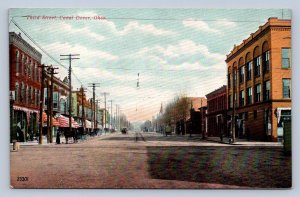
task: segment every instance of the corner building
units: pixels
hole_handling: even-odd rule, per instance
[[[232,51],[227,56],[226,60],[228,72],[227,78],[228,88],[228,114],[230,118],[228,122],[230,131],[234,133],[236,138],[247,138],[251,140],[268,141],[277,141],[283,138],[283,119],[291,116],[291,20],[286,20],[275,18],[269,18],[267,23],[262,26],[254,33],[253,33],[239,45],[234,47]]]

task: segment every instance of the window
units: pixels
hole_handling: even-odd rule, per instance
[[[244,66],[243,66],[239,68],[239,81],[240,83],[244,83]]]
[[[250,87],[248,88],[247,89],[247,104],[252,104],[252,88]]]
[[[245,112],[244,115],[245,120],[248,120],[248,112]]]
[[[19,93],[19,85],[17,81],[15,84],[15,101],[18,101]]]
[[[21,72],[23,76],[24,73],[24,54],[22,54],[21,57]]]
[[[281,50],[282,56],[282,68],[288,68],[292,67],[290,65],[290,55],[291,57],[290,52],[290,48],[282,48],[282,52]]]
[[[261,84],[257,84],[255,87],[255,102],[260,102],[261,100]]]
[[[20,102],[23,102],[24,96],[24,85],[22,82],[20,92]]]
[[[285,79],[281,80],[283,81],[283,98],[291,98],[291,80],[289,79]]]
[[[16,73],[19,73],[19,51],[16,51]]]
[[[252,62],[251,61],[246,64],[247,74],[247,80],[251,80],[252,76]]]
[[[58,92],[53,92],[53,108],[56,109],[58,108]],[[73,98],[72,102],[74,100]]]
[[[244,106],[245,102],[244,104],[245,99],[245,95],[243,90],[241,91],[240,92],[240,106]]]
[[[264,99],[265,101],[270,99],[270,81],[268,80],[269,81],[265,81],[264,84]]]
[[[253,115],[255,120],[257,117],[257,110],[254,110]]]
[[[29,98],[29,87],[27,86],[25,90],[25,94],[26,104],[28,104]]]
[[[260,67],[261,63],[260,56],[259,56],[255,58],[254,59],[254,70],[255,68],[254,72],[256,77],[259,76],[260,76]]]
[[[228,88],[232,87],[231,86],[231,75],[232,74],[228,73]]]
[[[233,106],[232,99],[232,95],[229,95],[228,100],[228,104],[229,108],[232,108]]]
[[[268,73],[270,70],[270,51],[267,51],[262,54],[263,68],[264,73]]]

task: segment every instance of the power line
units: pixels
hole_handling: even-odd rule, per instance
[[[23,28],[18,25],[16,21],[15,21],[12,17],[11,22],[13,22],[16,27],[21,30],[26,37],[34,44],[45,54],[51,59],[58,64],[67,70],[69,69],[64,65],[62,64],[51,55],[35,41]],[[83,84],[81,80],[77,77],[73,71],[71,71],[71,72],[76,79],[78,80],[81,85]]]

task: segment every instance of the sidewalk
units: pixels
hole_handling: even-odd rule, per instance
[[[43,136],[42,140],[42,144],[40,144],[39,145],[38,140],[23,142],[18,142],[20,146],[28,146],[43,145],[57,145],[56,142],[56,137],[53,137],[53,142],[51,143],[47,143],[47,137],[45,136]],[[95,137],[106,136],[110,134],[111,133],[103,133],[102,135],[92,136],[86,135],[86,138],[84,139],[78,139],[78,142],[83,142],[90,139],[94,139]],[[66,140],[64,136],[60,137],[60,144],[66,144]],[[69,137],[68,142],[70,144],[74,143],[72,137]],[[13,146],[13,143],[10,143],[10,146]]]
[[[243,146],[267,146],[274,147],[274,146],[278,147],[282,147],[283,145],[283,143],[281,142],[269,142],[253,141],[249,141],[245,139],[236,139],[235,143],[233,143],[230,145],[236,146],[234,145]],[[229,141],[229,139],[228,137],[224,137],[222,142],[220,139],[220,137],[207,137],[206,141],[217,142],[217,143],[230,144]]]

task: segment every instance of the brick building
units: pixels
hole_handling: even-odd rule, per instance
[[[206,113],[207,121],[207,133],[208,137],[219,137],[222,133],[224,136],[228,136],[227,129],[227,87],[228,86],[224,85],[223,86],[213,91],[206,95],[207,101],[207,115]]]
[[[12,121],[11,135],[12,139],[18,138],[19,141],[26,141],[26,136],[36,133],[38,129],[39,113],[40,90],[41,88],[41,70],[39,67],[41,64],[42,55],[38,51],[22,38],[21,34],[17,34],[14,32],[9,32],[9,53],[10,75],[10,80],[9,87],[10,91],[13,96],[12,113],[13,114]]]
[[[267,22],[254,33],[253,33],[239,45],[234,47],[232,51],[227,56],[226,60],[228,71],[228,104],[229,110],[228,115],[235,118],[235,124],[230,126],[235,133],[235,137],[269,141],[277,141],[283,134],[282,119],[291,115],[291,20],[283,20],[275,18],[269,18]]]
[[[203,97],[188,97],[188,99],[190,103],[190,113],[188,117],[187,118],[187,132],[185,133],[192,134],[202,134],[206,130],[205,125],[205,113],[204,111],[207,104],[207,100]],[[204,116],[203,114],[204,112]]]

